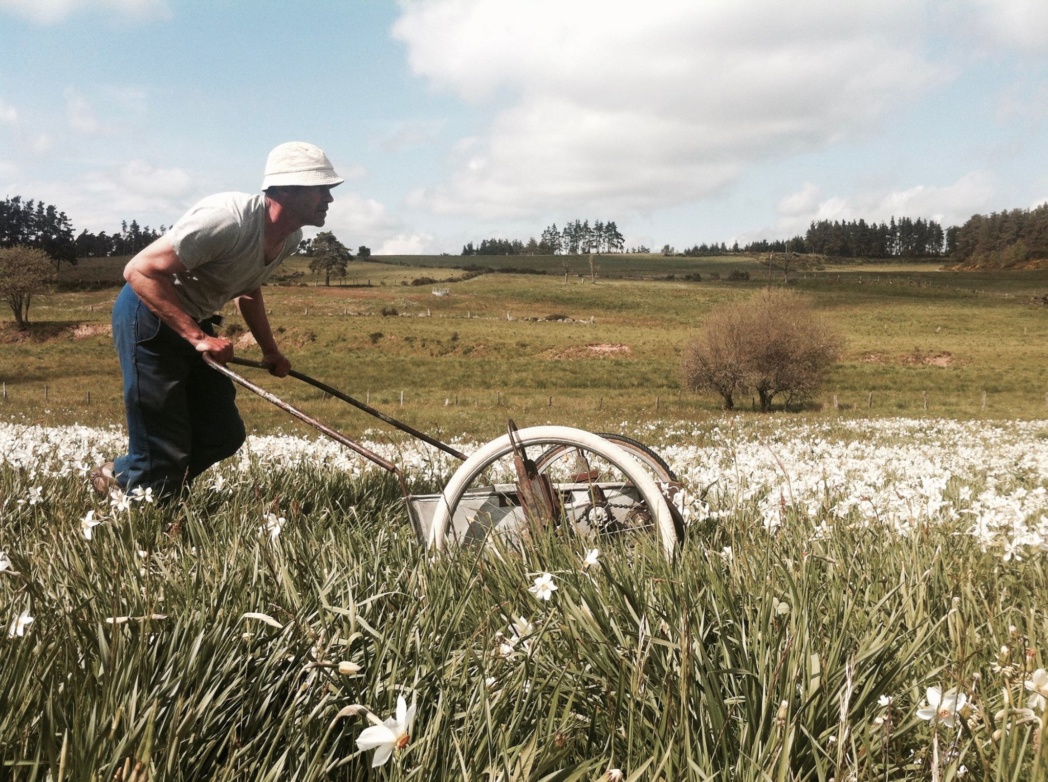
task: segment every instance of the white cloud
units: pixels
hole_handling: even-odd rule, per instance
[[[794,217],[798,215],[806,215],[811,213],[813,209],[817,207],[821,191],[819,187],[812,183],[805,183],[800,190],[790,194],[779,201],[778,212],[785,217]]]
[[[116,181],[129,192],[138,195],[167,199],[185,197],[192,189],[192,180],[189,174],[178,168],[162,169],[140,160],[133,160],[122,166],[117,173]]]
[[[18,120],[18,112],[16,108],[0,99],[0,124],[14,126]]]
[[[427,234],[417,234],[413,235],[399,234],[383,241],[377,250],[373,250],[374,255],[420,255],[434,253],[433,244],[434,238]]]
[[[32,151],[38,155],[46,154],[48,152],[53,148],[53,141],[49,135],[45,134],[39,134],[29,142],[29,146]]]
[[[0,0],[0,12],[6,12],[38,24],[45,25],[59,23],[79,12],[91,10],[110,11],[119,16],[135,20],[163,19],[170,18],[171,13],[167,0]]]
[[[970,19],[970,30],[973,37],[1001,46],[1029,51],[1040,55],[1048,44],[1048,4],[1043,0],[972,0],[972,11]]]
[[[918,0],[858,4],[816,0],[801,5],[768,0],[746,3],[657,0],[613,9],[598,0],[431,0],[404,5],[393,34],[408,45],[411,69],[438,88],[453,91],[469,101],[492,106],[498,113],[481,136],[463,141],[449,181],[414,192],[410,203],[441,213],[497,218],[583,208],[588,212],[630,209],[644,212],[711,196],[756,164],[868,134],[888,111],[949,76],[919,53],[920,15],[913,12]]]
[[[66,117],[70,128],[79,133],[87,135],[92,135],[102,132],[102,126],[96,116],[93,106],[82,96],[67,90],[66,99]]]

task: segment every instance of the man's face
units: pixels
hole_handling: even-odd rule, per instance
[[[280,200],[284,208],[303,226],[308,225],[320,227],[324,225],[329,205],[333,200],[331,193],[331,186],[300,186],[283,188],[283,196]]]

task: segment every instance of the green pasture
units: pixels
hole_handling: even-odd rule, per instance
[[[714,305],[751,295],[768,282],[769,271],[754,259],[600,256],[596,281],[587,274],[486,273],[475,276],[439,265],[479,259],[443,256],[350,264],[348,276],[329,287],[317,284],[304,259],[293,259],[264,293],[277,336],[297,369],[425,430],[495,436],[512,416],[520,425],[556,423],[604,431],[622,421],[671,417],[697,419],[719,414],[719,398],[682,389],[679,366],[681,350]],[[813,415],[881,415],[1034,418],[1048,414],[1048,372],[1040,352],[1048,334],[1048,308],[1036,300],[1048,290],[1048,272],[971,273],[942,270],[928,265],[851,266],[791,271],[788,285],[808,295],[816,308],[846,336],[846,352],[819,396],[794,413]],[[0,342],[0,416],[7,420],[119,424],[122,420],[118,366],[106,327],[124,259],[88,259],[65,271],[59,292],[36,298],[29,316],[35,325],[29,336],[18,336],[7,324]],[[279,381],[250,368],[242,371],[294,404],[351,435],[373,426],[376,421],[295,381]],[[264,401],[241,391],[248,427],[260,432],[301,426]],[[243,324],[230,306],[224,331],[233,338],[244,336]],[[750,281],[726,281],[730,265],[750,271]],[[479,258],[490,265],[532,262],[526,257]],[[257,349],[245,344],[239,355],[257,358]],[[561,259],[539,259],[533,263],[539,269]],[[786,284],[776,270],[771,284]],[[643,266],[644,276],[627,276]],[[623,276],[602,276],[613,268]],[[752,407],[742,400],[740,415]]]

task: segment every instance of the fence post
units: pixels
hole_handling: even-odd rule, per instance
[[[404,402],[404,392],[405,391],[401,390],[400,395],[400,406],[403,406]]]
[[[868,397],[868,401],[867,408],[872,410],[873,393],[869,392]]]
[[[923,409],[926,411],[928,408],[928,396],[927,391],[923,391],[922,393],[923,401]]]
[[[48,386],[45,384],[43,388],[44,396],[44,397],[45,402],[48,398]]]
[[[984,410],[987,408],[987,392],[984,390],[981,397],[981,409]]]

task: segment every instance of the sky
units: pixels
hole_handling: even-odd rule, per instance
[[[342,177],[325,227],[352,250],[365,245],[375,254],[459,254],[468,241],[539,238],[546,227],[577,220],[615,222],[631,250],[802,236],[813,219],[887,221],[894,215],[960,226],[974,214],[1032,208],[1048,201],[1048,0],[314,0],[0,0],[0,196],[45,201],[67,214],[75,230],[118,232],[122,220],[156,228],[171,224],[198,199],[221,191],[259,192],[267,152],[284,141],[308,141],[323,148]]]

